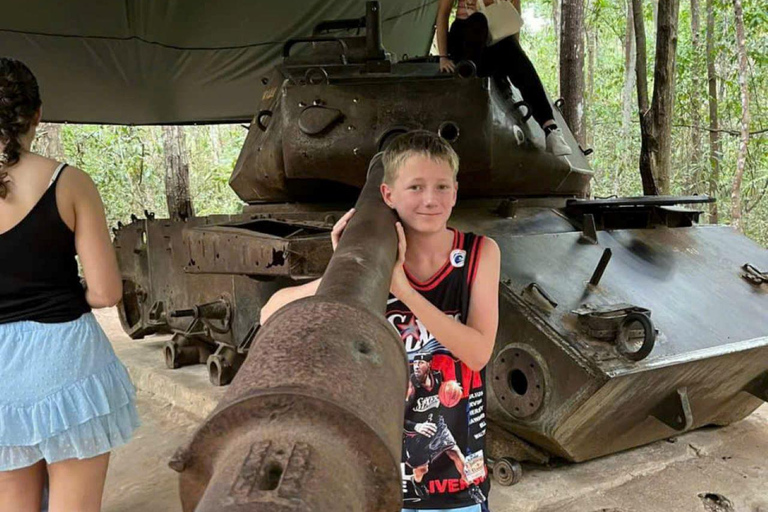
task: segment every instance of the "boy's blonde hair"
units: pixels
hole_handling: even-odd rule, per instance
[[[382,162],[384,169],[384,177],[383,182],[392,187],[399,170],[408,158],[419,155],[427,157],[435,161],[443,161],[449,164],[452,170],[452,176],[455,181],[459,167],[459,157],[447,141],[435,133],[425,130],[415,130],[403,134],[394,139],[387,147],[382,157]]]

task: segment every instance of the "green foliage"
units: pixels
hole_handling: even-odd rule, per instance
[[[633,124],[628,137],[621,132],[622,90],[624,83],[624,48],[626,5],[624,1],[586,0],[585,23],[587,30],[597,34],[598,45],[594,74],[594,96],[586,98],[586,119],[588,140],[595,151],[589,160],[597,172],[593,190],[594,196],[640,195],[642,190],[638,168],[640,144],[636,91],[633,91]],[[700,54],[694,52],[692,40],[690,2],[680,0],[677,55],[676,104],[673,121],[672,194],[708,193],[711,170],[709,165],[708,96],[706,69],[706,0],[700,0]],[[732,131],[721,135],[723,151],[717,197],[721,223],[729,223],[731,206],[730,189],[735,172],[739,140],[738,135],[741,115],[733,6],[731,0],[715,0],[716,18],[715,36],[716,70],[718,76],[720,129]],[[744,0],[745,27],[750,65],[749,73],[751,132],[768,129],[768,111],[764,105],[768,92],[768,14],[762,1]],[[768,132],[751,136],[742,194],[746,234],[763,245],[768,245]],[[557,97],[557,44],[551,17],[553,0],[530,0],[523,3],[525,11],[548,21],[539,32],[523,31],[521,42],[534,63],[551,97]],[[649,98],[652,94],[655,35],[652,2],[644,1],[644,9],[647,43]],[[700,121],[699,129],[702,154],[694,154],[691,120],[693,109],[697,109]],[[694,89],[694,69],[699,73],[698,87]]]
[[[141,216],[146,209],[162,218],[168,215],[165,193],[165,168],[161,127],[140,127],[77,125],[64,125],[61,132],[65,160],[88,172],[100,190],[107,212],[108,220],[112,226],[119,221],[128,222],[132,213]],[[235,213],[241,209],[242,203],[228,186],[228,180],[245,138],[246,130],[238,125],[221,125],[217,126],[190,126],[185,128],[190,167],[190,187],[196,214]]]

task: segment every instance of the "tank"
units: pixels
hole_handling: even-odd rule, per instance
[[[372,1],[361,19],[331,21],[318,25],[312,35],[285,43],[282,62],[262,81],[265,86],[229,185],[246,204],[242,214],[191,218],[176,222],[147,215],[115,230],[115,242],[124,282],[124,296],[118,312],[125,331],[135,339],[159,332],[174,335],[163,350],[168,367],[206,363],[213,385],[226,385],[235,377],[259,331],[259,310],[275,290],[321,275],[331,258],[330,230],[337,218],[353,204],[366,180],[369,161],[396,136],[414,128],[435,131],[451,143],[461,158],[459,202],[450,222],[455,228],[491,236],[501,248],[500,323],[495,349],[487,370],[487,413],[488,455],[495,478],[506,485],[520,478],[519,460],[546,462],[552,456],[579,462],[652,442],[707,425],[724,425],[745,418],[768,398],[768,252],[727,226],[698,225],[701,209],[711,198],[658,196],[589,199],[593,169],[555,107],[555,116],[574,152],[568,158],[546,154],[544,136],[518,92],[508,82],[479,76],[470,62],[459,63],[456,74],[441,74],[432,57],[396,61],[381,45],[377,4]]]

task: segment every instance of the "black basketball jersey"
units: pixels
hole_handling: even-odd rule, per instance
[[[427,509],[456,508],[477,503],[489,490],[488,472],[485,463],[484,444],[486,429],[485,406],[485,371],[473,372],[435,339],[402,302],[390,295],[387,307],[387,318],[401,336],[409,359],[410,375],[405,411],[402,464],[404,508]],[[405,270],[411,286],[445,314],[464,324],[467,319],[472,286],[477,270],[483,237],[454,230],[453,247],[448,260],[436,274],[425,282],[419,282]]]

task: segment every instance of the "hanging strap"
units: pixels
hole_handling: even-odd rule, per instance
[[[54,173],[48,185],[49,189],[58,179],[62,170],[68,165],[65,163],[61,163],[57,168]]]

